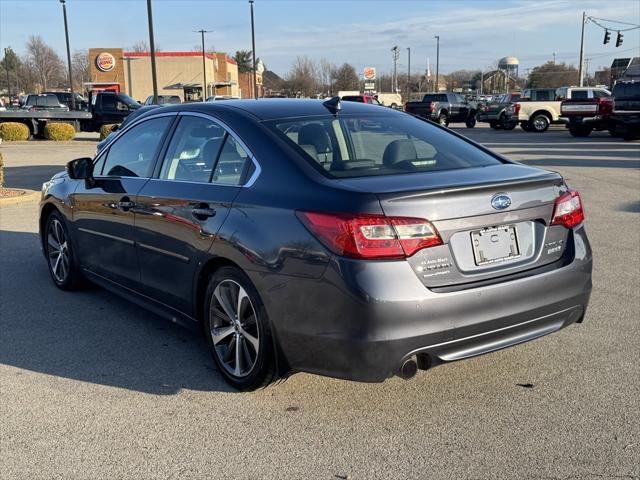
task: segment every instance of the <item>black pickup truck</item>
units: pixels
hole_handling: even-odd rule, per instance
[[[468,128],[473,128],[476,123],[476,116],[477,110],[475,105],[471,104],[461,95],[454,93],[445,92],[443,93],[435,93],[425,94],[421,101],[406,102],[404,108],[405,112],[415,115],[437,122],[443,126],[447,126],[451,123],[460,122],[465,123]]]
[[[616,135],[620,135],[626,140],[634,140],[640,138],[640,81],[618,81],[613,89],[614,105],[613,112],[610,118],[611,127]]]
[[[142,106],[126,94],[113,92],[99,92],[89,96],[88,111],[70,111],[66,108],[60,111],[44,110],[27,110],[23,109],[0,111],[0,122],[15,122],[24,123],[29,129],[32,136],[42,136],[46,122],[59,122],[72,124],[77,131],[99,131],[102,125],[121,123],[133,111]]]

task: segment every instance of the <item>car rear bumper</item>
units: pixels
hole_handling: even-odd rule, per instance
[[[444,293],[437,293],[425,287],[406,262],[369,262],[335,259],[320,280],[284,279],[279,275],[254,276],[260,290],[269,292],[263,298],[283,354],[292,369],[353,380],[374,382],[381,381],[395,374],[406,359],[415,356],[422,368],[490,352],[540,337],[583,319],[591,291],[591,252],[583,227],[575,230],[576,253],[572,263],[540,274],[486,286]]]
[[[479,113],[477,117],[478,121],[483,122],[498,122],[503,114],[503,112],[499,112],[501,113]]]

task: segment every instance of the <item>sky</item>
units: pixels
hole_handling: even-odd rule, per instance
[[[428,57],[434,71],[436,60],[435,34],[440,35],[440,71],[445,73],[460,69],[490,69],[497,59],[507,55],[516,56],[520,61],[520,74],[525,75],[528,69],[552,59],[555,51],[557,61],[578,65],[582,10],[591,16],[640,24],[640,0],[501,0],[402,1],[398,0],[254,0],[256,52],[270,70],[285,76],[297,55],[306,55],[317,61],[323,57],[336,64],[351,63],[360,73],[365,66],[376,67],[379,75],[390,72],[393,64],[390,49],[396,44],[401,50],[398,70],[406,73],[408,56],[407,47],[411,49],[411,71],[425,72]],[[251,49],[251,37],[249,7],[247,0],[152,0],[155,43],[164,51],[194,50],[200,43],[199,29],[212,30],[206,36],[206,45],[233,55],[236,50]],[[67,0],[70,41],[72,51],[94,47],[129,47],[140,40],[148,41],[146,0]],[[30,35],[38,34],[64,58],[65,48],[62,8],[58,0],[0,0],[0,49],[9,46],[21,54]],[[623,46],[616,48],[614,31],[611,44],[603,45],[604,30],[589,22],[585,29],[585,56],[589,61],[590,73],[601,66],[608,66],[615,57],[640,56],[640,29],[625,32]]]

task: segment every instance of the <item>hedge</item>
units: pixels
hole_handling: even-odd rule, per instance
[[[45,125],[44,131],[44,135],[45,139],[55,141],[67,141],[72,140],[75,136],[75,129],[72,124],[57,122],[50,122]]]
[[[104,140],[111,132],[114,126],[119,124],[106,124],[101,126],[100,131],[100,135],[99,140]]]
[[[0,188],[4,187],[3,186],[4,180],[4,176],[3,167],[4,169],[3,161],[3,157],[1,151],[0,154]]]
[[[29,139],[30,135],[30,130],[25,124],[16,122],[4,122],[0,124],[0,139],[7,141],[24,141]]]

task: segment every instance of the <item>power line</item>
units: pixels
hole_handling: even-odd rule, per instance
[[[635,30],[640,28],[640,25],[631,24],[629,23],[609,20],[601,19],[594,17],[588,16],[587,20],[605,30],[606,31],[610,30],[612,31],[623,32]],[[618,23],[628,25],[633,25],[631,28],[621,29],[609,27],[603,25],[596,20],[604,21],[605,22]]]

